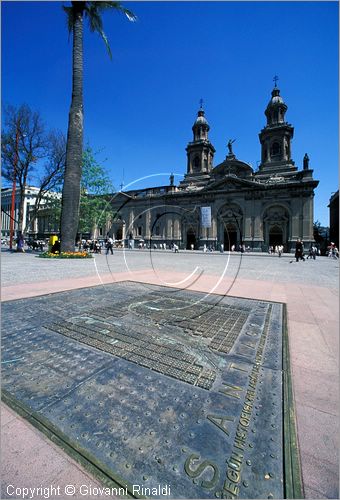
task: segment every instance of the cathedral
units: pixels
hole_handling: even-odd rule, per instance
[[[297,238],[303,239],[306,249],[313,243],[313,205],[314,191],[319,181],[313,179],[313,171],[309,166],[308,154],[304,155],[302,168],[298,168],[292,158],[291,144],[295,128],[285,119],[287,107],[275,82],[265,113],[267,124],[260,132],[261,162],[256,173],[251,165],[236,157],[233,151],[233,140],[227,142],[228,152],[223,162],[214,166],[215,149],[209,138],[210,127],[201,104],[192,128],[193,138],[187,145],[187,170],[182,181],[176,186],[172,174],[168,185],[138,190],[122,191],[117,194],[112,202],[113,216],[108,232],[117,240],[124,240],[126,247],[129,241],[142,242],[155,246],[176,244],[182,249],[210,247],[227,250],[244,246],[254,251],[267,251],[270,246],[283,245],[285,252],[294,251]]]

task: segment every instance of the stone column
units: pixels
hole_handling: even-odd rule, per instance
[[[252,215],[252,223],[251,238],[253,249],[256,251],[261,251],[264,243],[264,236],[263,232],[264,228],[264,223],[262,219],[262,202],[259,200],[252,200],[252,206],[251,213],[256,215]]]
[[[217,214],[213,212],[212,213],[212,224],[209,232],[210,234],[210,238],[214,240],[216,240],[217,236]]]
[[[172,226],[173,222],[172,220],[172,216],[168,215],[166,215],[165,228],[165,239],[167,240],[171,240],[172,238]]]
[[[131,232],[133,239],[135,235],[134,232],[134,210],[132,209],[131,208],[128,214],[128,229],[127,227],[128,235],[127,235],[129,238],[129,235]]]
[[[151,209],[148,209],[145,213],[145,235],[147,239],[150,239],[151,221]]]
[[[251,218],[252,210],[253,200],[246,200],[244,206],[244,229],[243,240],[247,240],[248,243],[251,239],[252,233],[251,235],[252,223],[252,216]]]
[[[207,237],[207,228],[203,227],[201,227],[200,230],[200,236],[199,234],[200,240],[205,240]]]
[[[300,219],[299,214],[295,214],[292,216],[291,225],[292,229],[291,234],[291,239],[295,241],[298,238],[300,238]]]
[[[177,217],[174,221],[174,236],[173,234],[174,239],[179,240],[180,238],[180,221]]]
[[[314,241],[313,230],[313,195],[312,195],[308,198],[304,198],[303,203],[303,229],[302,234],[303,236],[303,240],[311,242]]]

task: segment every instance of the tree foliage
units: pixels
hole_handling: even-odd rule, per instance
[[[96,158],[97,154],[93,152],[92,148],[88,144],[83,153],[80,205],[80,211],[78,233],[95,233],[97,228],[105,225],[112,212],[110,202],[114,188],[105,168],[100,164]]]

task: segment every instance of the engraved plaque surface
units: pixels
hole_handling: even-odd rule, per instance
[[[159,498],[284,498],[282,358],[282,304],[215,296],[132,283],[124,283],[55,294],[38,298],[7,302],[2,307],[4,321],[2,340],[2,385],[14,400],[19,401],[45,419],[85,456],[99,464],[115,478],[119,477],[123,488],[127,483],[130,493]],[[154,494],[146,488],[158,488],[159,494]]]

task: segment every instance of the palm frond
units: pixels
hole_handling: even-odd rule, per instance
[[[108,39],[106,35],[102,29],[97,29],[97,30],[99,33],[104,42],[108,52],[110,59],[112,59],[112,54]]]
[[[62,6],[62,7],[66,14],[67,18],[67,25],[69,33],[71,33],[73,29],[74,17],[74,11],[72,7]]]
[[[103,23],[100,14],[96,5],[97,2],[88,2],[89,5],[87,5],[85,11],[85,15],[87,18],[89,23],[90,31],[99,33],[104,42],[109,55],[110,59],[112,59],[112,55],[108,39],[103,29]]]
[[[92,4],[97,10],[101,12],[108,9],[113,9],[124,14],[129,20],[129,21],[133,22],[137,21],[137,17],[133,12],[126,8],[118,1],[93,1],[91,2],[87,2],[88,4]]]
[[[136,21],[137,17],[129,10],[123,7],[120,2],[114,1],[90,1],[85,3],[84,13],[88,21],[91,32],[98,32],[103,40],[107,49],[110,58],[112,59],[112,55],[108,39],[103,29],[103,24],[101,14],[104,10],[112,9],[116,10],[126,15],[130,21]]]
[[[102,19],[100,15],[97,10],[91,6],[85,10],[85,16],[88,18],[90,30],[92,32],[103,30],[103,24]]]

